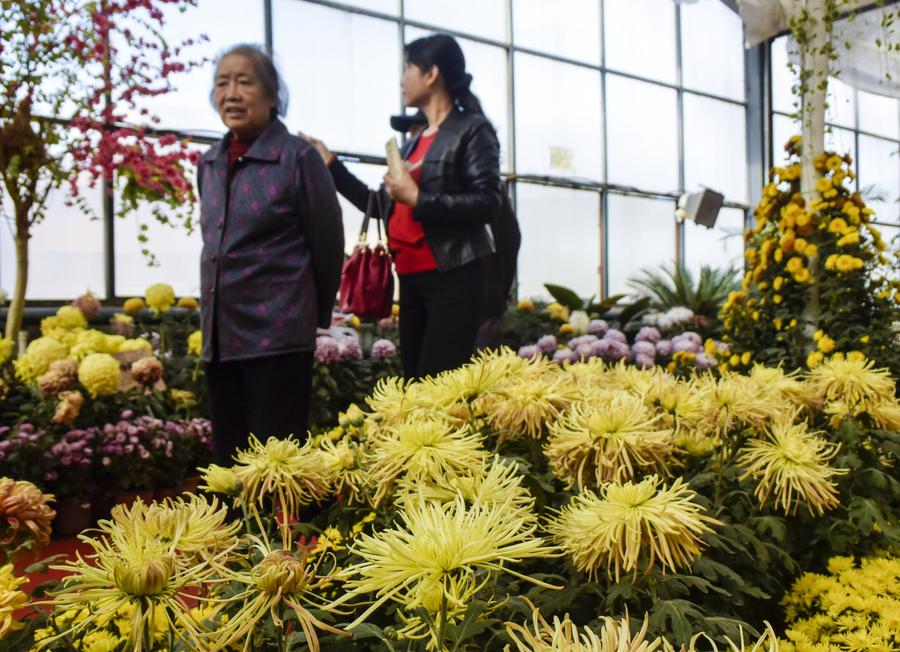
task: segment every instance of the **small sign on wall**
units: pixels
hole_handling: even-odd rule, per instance
[[[550,166],[554,169],[566,171],[570,171],[574,170],[574,163],[573,165],[574,153],[570,150],[562,147],[550,146]]]

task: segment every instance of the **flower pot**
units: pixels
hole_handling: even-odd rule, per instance
[[[53,535],[60,538],[71,537],[80,533],[94,524],[91,501],[84,498],[61,498],[57,505],[57,514],[53,523]]]
[[[173,499],[177,497],[181,492],[181,488],[157,488],[155,491],[155,500],[162,501],[168,499]]]
[[[154,490],[150,489],[149,490],[131,491],[122,491],[114,493],[113,505],[123,505],[130,508],[139,497],[146,505],[154,501]]]
[[[183,479],[181,489],[182,492],[191,493],[197,493],[200,480],[201,480],[200,476],[188,476]]]

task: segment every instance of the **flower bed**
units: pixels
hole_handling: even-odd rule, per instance
[[[804,376],[756,366],[748,373],[673,375],[658,367],[644,369],[597,360],[559,365],[542,358],[526,360],[510,351],[481,356],[459,370],[411,384],[393,378],[380,381],[363,409],[350,408],[334,429],[302,444],[294,440],[254,440],[232,468],[207,468],[204,486],[238,505],[243,517],[228,526],[225,506],[205,496],[118,509],[86,540],[96,554],[58,566],[72,576],[53,599],[50,618],[33,623],[48,649],[76,649],[79,636],[102,632],[130,649],[167,649],[166,645],[226,647],[240,641],[255,650],[282,650],[295,644],[332,650],[399,649],[544,649],[550,642],[603,639],[622,649],[712,649],[710,641],[756,641],[774,651],[785,616],[779,603],[802,571],[821,572],[835,555],[864,556],[899,545],[900,488],[893,478],[900,446],[900,412],[891,375],[862,360],[830,360]],[[113,613],[129,616],[129,626],[114,631],[90,606],[102,598]],[[14,634],[27,642],[34,629]]]

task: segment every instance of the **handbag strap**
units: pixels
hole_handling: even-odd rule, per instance
[[[368,196],[366,209],[360,230],[358,242],[358,245],[364,245],[367,243],[368,227],[373,207],[375,193],[370,190]]]

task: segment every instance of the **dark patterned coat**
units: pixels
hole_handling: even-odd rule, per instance
[[[217,336],[218,360],[225,361],[256,358],[283,353],[314,350],[316,326],[328,327],[340,278],[344,247],[341,212],[331,177],[315,149],[305,141],[290,134],[284,124],[274,119],[229,172],[228,135],[202,155],[198,164],[198,184],[201,201],[201,229],[204,242],[201,257],[201,321],[204,362],[213,359],[213,336]]]

